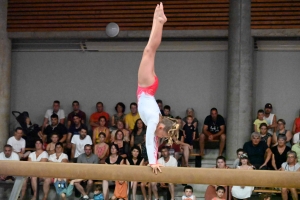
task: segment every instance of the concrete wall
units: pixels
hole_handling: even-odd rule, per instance
[[[256,110],[263,108],[266,103],[272,103],[273,107],[273,113],[277,114],[277,119],[281,118],[286,120],[286,128],[291,130],[294,119],[299,115],[300,103],[300,90],[299,86],[300,70],[300,52],[274,52],[260,51],[255,53],[255,57],[254,90],[254,114],[258,111]]]
[[[135,91],[136,93],[137,71],[142,53],[138,52],[12,52],[12,69],[11,110],[28,111],[35,123],[41,124],[46,110],[51,107],[53,100],[60,99],[62,107],[68,114],[71,110],[71,101],[78,100],[81,104],[82,109],[89,115],[94,112],[96,101],[102,101],[105,106],[105,110],[112,114],[114,113],[114,106],[118,101],[122,101],[126,104],[128,113],[130,103],[136,100]],[[222,51],[201,52],[158,52],[156,60],[156,70],[160,80],[160,86],[156,96],[172,107],[172,114],[183,116],[187,107],[193,107],[196,111],[196,115],[202,127],[204,118],[208,115],[210,107],[217,107],[222,115],[226,116],[227,52]],[[254,114],[268,102],[272,103],[277,117],[285,119],[287,123],[287,128],[291,129],[294,118],[298,115],[300,107],[299,103],[300,95],[299,88],[300,64],[300,52],[273,52],[259,51],[255,53],[254,72],[254,95],[253,104]],[[16,127],[16,120],[11,117],[11,128]]]
[[[95,110],[95,105],[97,101],[102,101],[107,112],[113,115],[115,104],[119,101],[124,102],[127,107],[126,112],[129,112],[129,104],[136,100],[137,72],[142,54],[142,52],[13,52],[12,57],[12,71],[11,110],[25,111],[29,112],[33,122],[41,124],[46,110],[51,107],[53,100],[60,100],[62,108],[68,113],[71,111],[71,104],[74,99],[80,102],[82,110],[89,115]],[[226,116],[226,87],[227,51],[211,51],[209,52],[158,52],[156,59],[156,72],[160,79],[160,86],[156,96],[172,107],[172,115],[177,115],[184,116],[186,108],[191,107],[195,109],[197,118],[202,126],[204,118],[209,114],[210,107],[217,107],[222,115]],[[16,123],[15,119],[11,117],[11,128],[15,127]]]

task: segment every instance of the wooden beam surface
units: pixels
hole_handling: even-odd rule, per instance
[[[264,187],[275,187],[298,188],[300,187],[300,172],[286,172],[278,171],[256,170],[219,169],[209,168],[196,168],[174,167],[166,167],[162,168],[162,173],[156,175],[152,172],[150,167],[140,166],[114,165],[61,163],[45,162],[5,161],[0,161],[1,172],[0,173],[4,175],[25,176],[60,178],[66,178],[73,179],[77,178],[97,180],[121,180],[128,181],[151,182],[177,183],[188,184],[202,184],[225,185],[251,186]]]

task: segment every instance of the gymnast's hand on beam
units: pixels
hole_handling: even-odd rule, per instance
[[[162,172],[160,168],[161,167],[163,167],[163,165],[159,164],[151,164],[150,166],[152,169],[153,173],[157,174],[158,170],[160,172]]]

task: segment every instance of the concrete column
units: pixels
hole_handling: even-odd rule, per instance
[[[1,0],[0,3],[0,151],[2,151],[3,147],[7,140],[9,135],[9,126],[10,106],[10,87],[11,65],[11,42],[8,38],[6,28],[7,30],[7,10],[8,0]]]
[[[229,25],[228,46],[228,77],[227,100],[227,129],[226,134],[227,138],[226,143],[226,157],[231,160],[236,158],[236,152],[237,148],[242,148],[244,143],[249,140],[252,128],[252,87],[253,49],[254,51],[253,39],[251,36],[251,0],[230,0]]]

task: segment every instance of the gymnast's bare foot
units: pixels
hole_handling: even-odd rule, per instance
[[[154,19],[159,21],[159,22],[163,24],[168,21],[167,20],[167,19],[164,13],[164,10],[162,2],[161,3],[157,5],[155,11],[154,15]]]

